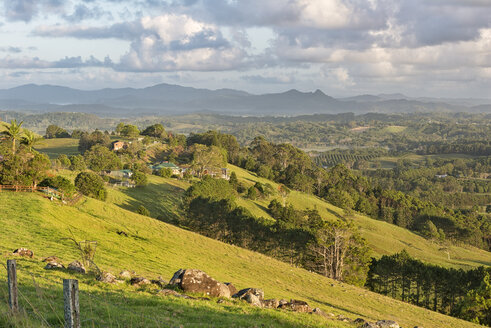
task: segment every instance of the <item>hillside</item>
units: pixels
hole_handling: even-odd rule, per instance
[[[448,267],[469,268],[484,265],[491,265],[491,254],[478,248],[467,246],[443,246],[428,240],[406,229],[385,222],[372,219],[362,215],[355,215],[351,217],[360,228],[363,236],[367,239],[374,256],[378,256],[393,254],[406,248],[410,255],[423,261]],[[159,217],[167,221],[172,220],[183,214],[180,208],[180,196],[189,187],[189,183],[173,179],[165,179],[155,176],[149,176],[149,185],[143,188],[129,189],[110,189],[108,201],[126,209],[134,211],[142,204],[149,209],[153,217]],[[334,220],[343,215],[343,210],[332,205],[315,196],[293,190],[285,201],[301,209],[316,208],[323,218]],[[237,204],[246,208],[256,217],[263,217],[273,220],[267,212],[268,203],[273,198],[253,200],[238,197]],[[276,191],[278,185],[270,180],[261,178],[243,169],[229,164],[230,170],[236,172],[239,180],[249,185],[253,185],[257,181],[264,183],[270,183]]]
[[[70,241],[65,239],[72,232],[77,240],[94,240],[98,242],[95,260],[102,269],[115,273],[124,269],[135,270],[139,274],[152,278],[162,275],[167,280],[179,268],[198,268],[223,281],[232,281],[238,288],[251,287],[262,287],[267,297],[303,299],[327,312],[345,315],[352,318],[363,317],[371,320],[380,319],[393,319],[406,328],[418,325],[426,327],[478,327],[473,324],[410,305],[355,287],[337,282],[275,260],[259,254],[218,242],[147,217],[140,216],[107,202],[85,199],[73,207],[49,201],[36,194],[0,193],[0,223],[3,228],[0,244],[0,251],[3,261],[12,257],[9,253],[17,247],[28,247],[35,252],[35,260],[19,260],[19,277],[21,289],[21,302],[31,321],[20,326],[56,326],[62,316],[61,291],[61,278],[71,276],[64,272],[49,272],[42,269],[43,263],[38,260],[45,256],[56,255],[67,263],[77,258],[77,253]],[[190,326],[207,326],[210,321],[215,326],[250,326],[252,321],[256,325],[291,327],[326,326],[326,319],[310,315],[283,312],[278,310],[260,310],[244,305],[232,305],[228,302],[218,304],[214,302],[185,300],[155,296],[150,292],[125,285],[112,286],[96,283],[89,278],[79,276],[81,284],[81,307],[87,322],[105,323],[112,326],[149,327],[164,324]],[[6,292],[3,287],[0,296],[0,313],[4,314],[6,310]],[[329,327],[343,327],[348,325],[337,321],[327,321]],[[4,273],[0,277],[1,284],[5,286],[6,277]],[[125,231],[128,236],[119,235],[117,231]]]

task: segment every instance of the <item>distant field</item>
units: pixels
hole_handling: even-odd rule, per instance
[[[40,152],[45,153],[52,159],[58,158],[57,157],[62,154],[66,154],[68,156],[75,155],[79,154],[78,147],[79,139],[66,138],[56,138],[52,139],[47,139],[43,140],[40,144],[35,147],[36,150]]]
[[[167,281],[178,268],[199,268],[221,281],[232,281],[238,288],[257,287],[264,289],[266,297],[302,299],[326,311],[354,318],[363,317],[370,320],[387,319],[395,320],[404,327],[423,326],[427,328],[447,327],[452,328],[479,327],[473,324],[420,308],[359,288],[341,283],[253,252],[219,242],[156,220],[135,214],[108,202],[86,199],[73,207],[50,201],[36,194],[0,192],[0,223],[2,227],[0,242],[0,257],[5,261],[13,249],[23,246],[32,249],[36,255],[33,260],[18,259],[21,305],[26,314],[20,317],[22,327],[41,327],[60,326],[63,316],[61,281],[65,278],[79,278],[81,310],[84,326],[125,327],[199,326],[234,327],[254,326],[261,327],[350,327],[345,323],[327,320],[314,315],[300,314],[277,310],[260,310],[244,304],[227,301],[221,304],[212,301],[196,301],[157,296],[155,287],[143,288],[132,287],[127,284],[109,285],[95,282],[92,278],[61,271],[45,271],[39,259],[54,254],[67,263],[80,257],[70,240],[64,239],[73,235],[78,240],[93,240],[98,242],[95,260],[101,268],[117,274],[122,269],[134,270],[140,275],[153,279],[160,275]],[[0,269],[0,325],[5,323],[7,298],[5,270]],[[126,231],[126,237],[117,231]]]
[[[405,131],[407,127],[403,126],[391,125],[393,126],[388,126],[380,130],[382,132],[395,133],[399,133]]]

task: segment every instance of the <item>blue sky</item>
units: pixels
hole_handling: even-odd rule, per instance
[[[111,87],[143,87],[163,82],[198,87],[243,89],[254,93],[275,92],[296,88],[303,91],[319,89],[334,96],[401,92],[413,96],[462,97],[491,97],[491,0],[186,0],[4,0],[0,7],[0,89],[28,83],[64,85],[84,89]]]

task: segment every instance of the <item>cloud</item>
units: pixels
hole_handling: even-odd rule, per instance
[[[43,60],[37,57],[16,57],[6,56],[0,60],[0,68],[11,69],[38,69],[61,68],[70,68],[93,67],[110,67],[114,65],[108,56],[102,62],[91,55],[87,60],[83,60],[80,56],[74,57],[66,57],[56,61],[49,61]]]
[[[64,15],[65,19],[70,22],[80,22],[84,20],[91,19],[95,20],[99,19],[103,17],[112,18],[112,14],[110,12],[103,10],[98,6],[89,7],[83,4],[76,5],[72,14],[68,15]]]
[[[65,4],[63,0],[6,0],[4,2],[5,16],[8,21],[20,21],[29,22],[41,12],[52,13],[56,13],[63,12]]]
[[[21,47],[16,47],[10,46],[8,47],[0,47],[0,52],[17,53],[23,52]]]
[[[294,76],[292,75],[275,75],[271,76],[257,75],[243,75],[245,76],[241,76],[241,79],[248,82],[252,83],[265,84],[290,84],[295,82],[296,80]]]

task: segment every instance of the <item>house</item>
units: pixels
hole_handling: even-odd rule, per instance
[[[123,141],[116,141],[112,143],[113,151],[116,151],[122,149],[127,148],[127,143]]]
[[[159,164],[151,165],[150,168],[155,172],[157,172],[162,169],[165,168],[171,169],[173,175],[180,175],[181,173],[181,168],[176,165],[173,163],[165,161]]]
[[[449,175],[445,174],[441,174],[443,175],[435,175],[436,178],[445,178]]]
[[[118,178],[131,178],[133,174],[133,172],[132,171],[128,169],[123,169],[125,170],[116,170],[107,172],[108,175]]]

